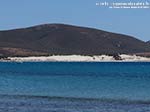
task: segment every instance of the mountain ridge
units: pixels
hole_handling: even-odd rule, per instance
[[[146,42],[146,43],[150,44],[150,40]]]

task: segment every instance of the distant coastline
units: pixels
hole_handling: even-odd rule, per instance
[[[150,62],[150,58],[146,57],[143,57],[134,55],[130,55],[122,54],[123,55],[118,55],[117,57],[105,55],[95,55],[91,56],[75,55],[61,55],[45,56],[38,56],[22,57],[11,57],[1,58],[0,61],[3,62]]]
[[[144,57],[150,57],[150,46],[149,41],[147,42],[140,40],[135,37],[130,36],[106,31],[100,29],[90,28],[82,26],[76,26],[67,24],[55,23],[53,24],[43,24],[30,27],[10,30],[2,31],[0,31],[0,58],[3,59],[3,58],[7,60],[20,60],[22,61],[27,60],[32,61],[36,60],[40,61],[44,60],[45,61],[117,61],[129,60],[134,59],[131,61],[141,61],[150,60],[146,58],[141,58]],[[123,55],[122,59],[120,56],[117,56],[121,54],[131,55],[133,56],[125,56],[125,60]],[[18,57],[16,58],[12,58],[13,57]],[[24,57],[23,59],[20,57]],[[137,55],[137,58],[136,56],[133,55]],[[36,58],[33,57],[35,56]]]

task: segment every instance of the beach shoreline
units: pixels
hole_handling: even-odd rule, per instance
[[[150,58],[146,57],[136,56],[137,55],[132,55],[120,54],[122,55],[118,55],[117,60],[114,56],[102,55],[85,56],[81,55],[60,55],[44,56],[37,56],[21,57],[12,57],[2,58],[1,57],[0,62],[150,62]]]

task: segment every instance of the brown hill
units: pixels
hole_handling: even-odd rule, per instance
[[[35,56],[42,55],[51,55],[55,54],[66,55],[72,54],[85,55],[90,55],[107,54],[114,55],[112,54],[124,53],[126,54],[131,53],[150,52],[150,47],[147,43],[130,36],[119,34],[109,32],[91,28],[79,27],[70,25],[60,24],[43,24],[45,25],[40,25],[32,27],[19,29],[10,30],[4,31],[0,31],[0,55],[3,56],[26,56],[37,55]]]

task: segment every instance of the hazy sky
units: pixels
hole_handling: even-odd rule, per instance
[[[114,1],[119,1],[117,2],[125,1],[129,1],[129,0],[0,0],[0,30],[4,30],[18,28],[31,26],[46,23],[60,23],[71,24],[75,25],[82,26],[92,27],[108,31],[119,33],[121,33],[134,36],[142,40],[147,41],[145,40],[150,40],[150,9],[115,9],[103,8],[99,6],[96,6],[96,2],[109,1],[109,2]],[[143,1],[141,2],[149,1],[150,3],[150,0],[130,0],[131,2]]]

